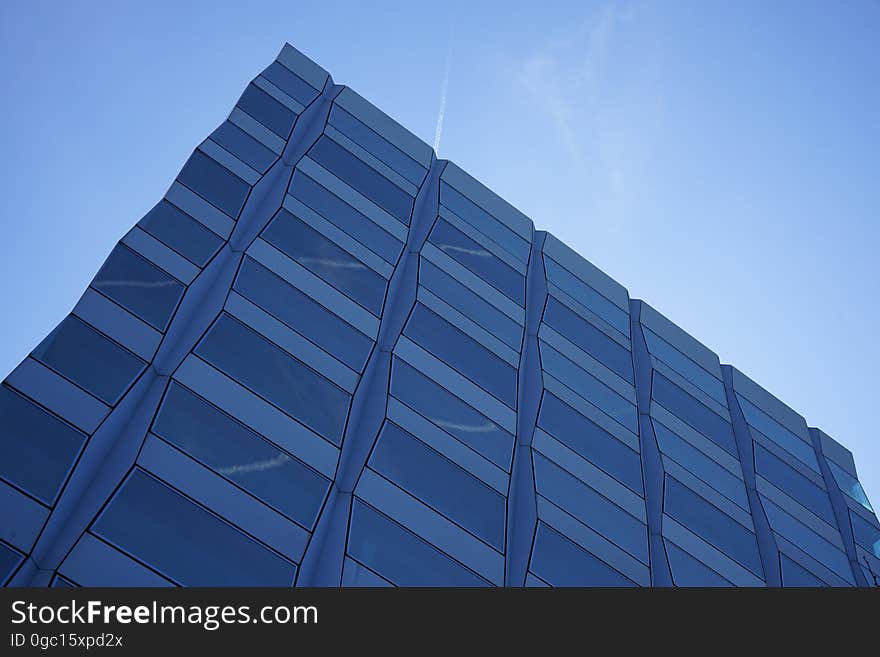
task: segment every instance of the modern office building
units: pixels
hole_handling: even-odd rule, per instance
[[[880,525],[858,481],[850,452],[664,317],[464,172],[288,45],[246,89],[230,115],[193,153],[162,200],[121,239],[73,310],[1,384],[0,411],[0,581],[10,585],[529,586],[876,586],[880,577]]]

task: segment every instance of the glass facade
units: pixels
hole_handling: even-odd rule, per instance
[[[118,243],[74,309],[0,386],[0,582],[14,585],[133,586],[876,586],[880,575],[880,524],[858,480],[850,452],[666,319],[467,174],[286,44],[276,60],[249,84],[227,120],[197,148],[160,202]]]

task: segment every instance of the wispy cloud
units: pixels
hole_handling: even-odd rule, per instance
[[[521,81],[528,93],[547,114],[562,145],[571,159],[571,164],[584,174],[587,168],[583,144],[590,125],[581,120],[595,104],[600,93],[609,50],[617,21],[617,5],[613,3],[603,8],[598,15],[578,26],[570,33],[554,40],[527,55],[521,70]]]
[[[518,68],[519,82],[544,118],[569,161],[570,173],[579,180],[589,180],[590,194],[597,196],[610,195],[616,198],[624,198],[631,193],[628,183],[632,166],[640,166],[650,148],[650,141],[644,141],[641,127],[633,124],[632,117],[643,119],[647,109],[640,104],[652,104],[657,89],[645,87],[650,78],[643,75],[644,71],[655,68],[650,49],[632,40],[628,29],[639,13],[633,4],[621,2],[610,2],[571,30],[526,53]]]

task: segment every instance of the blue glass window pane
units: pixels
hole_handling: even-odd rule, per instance
[[[506,225],[469,198],[460,193],[461,192],[441,180],[440,203],[460,218],[477,228],[495,226],[497,230],[491,230],[492,234],[500,237],[501,241],[495,241],[503,248],[524,260],[528,258],[530,245],[527,241],[508,228]]]
[[[283,139],[287,139],[297,117],[296,113],[253,84],[250,84],[240,98],[237,105],[241,109]]]
[[[4,543],[0,543],[0,585],[4,585],[23,559],[24,555]]]
[[[633,370],[632,357],[630,352],[552,296],[549,296],[542,321],[547,324],[628,382],[633,383]]]
[[[782,585],[786,587],[827,587],[828,584],[803,567],[787,557],[783,554],[780,554],[780,559],[782,579]]]
[[[787,429],[741,395],[737,394],[737,398],[747,423],[817,472],[821,472],[812,445]]]
[[[382,276],[304,222],[282,208],[263,232],[263,237],[304,267],[318,275],[377,316],[381,314],[387,282]]]
[[[836,523],[831,504],[826,492],[759,444],[755,443],[754,448],[755,467],[757,473],[830,524],[836,527]]]
[[[386,422],[370,460],[372,468],[466,529],[503,552],[506,504],[504,498],[492,489],[394,424]]]
[[[509,472],[513,450],[514,436],[475,410],[452,393],[423,375],[406,363],[395,357],[392,364],[391,385],[391,394],[427,419],[500,467]]]
[[[419,283],[441,298],[447,300],[458,310],[467,317],[485,328],[496,337],[518,352],[521,348],[523,327],[481,297],[425,258],[421,258],[419,268]]]
[[[230,316],[223,313],[194,352],[231,377],[264,397],[290,415],[337,445],[341,444],[350,398],[348,394],[286,352]]]
[[[346,202],[302,172],[297,170],[294,174],[289,193],[388,262],[394,264],[398,259],[403,245],[400,241]]]
[[[488,250],[443,219],[439,217],[429,237],[430,243],[476,274],[519,305],[523,305],[525,297],[525,277]]]
[[[687,552],[679,548],[674,544],[668,541],[664,541],[665,548],[674,583],[678,587],[731,587],[731,583]]]
[[[655,370],[653,374],[652,387],[652,399],[658,403],[732,455],[738,456],[735,441],[730,423],[724,419]]]
[[[652,420],[655,434],[661,452],[673,460],[726,497],[740,505],[744,510],[750,510],[744,482],[701,451],[657,421]]]
[[[841,491],[873,513],[873,509],[868,499],[866,494],[859,481],[831,460],[826,459],[833,476],[837,484]]]
[[[59,325],[32,353],[33,357],[72,381],[108,404],[112,406],[146,366],[146,362],[102,335],[77,318],[71,315],[64,319]]]
[[[236,218],[240,212],[250,191],[248,183],[241,179],[223,166],[200,150],[196,150],[184,166],[177,178],[180,182],[191,189],[232,218]]]
[[[78,586],[69,580],[59,575],[55,575],[53,578],[50,586],[54,588],[79,588]]]
[[[271,314],[356,371],[362,371],[373,345],[372,339],[360,332],[305,294],[250,258],[246,256],[235,282],[234,288]]]
[[[642,495],[643,491],[640,459],[638,454],[596,424],[573,409],[549,392],[545,390],[538,418],[538,425],[551,434],[558,440],[637,493]]]
[[[429,353],[442,360],[489,392],[512,408],[516,408],[517,371],[506,362],[472,338],[420,303],[416,303],[405,329],[404,334],[421,344]]]
[[[244,162],[260,173],[264,173],[277,158],[277,154],[234,124],[229,121],[224,121],[211,135],[211,139]]]
[[[184,285],[174,278],[121,244],[116,246],[92,282],[91,286],[117,303],[159,330],[164,331],[185,290]]]
[[[647,528],[642,522],[631,515],[573,475],[539,454],[534,453],[534,473],[537,492],[544,497],[631,554],[647,562]]]
[[[85,440],[86,436],[38,407],[23,397],[3,386],[0,391],[0,476],[51,506]]]
[[[164,199],[158,204],[138,223],[139,227],[170,247],[198,266],[203,267],[223,243],[223,239],[181,210]]]
[[[850,514],[855,541],[868,551],[872,553],[878,558],[880,558],[880,529],[878,529],[855,513],[850,510]]]
[[[350,555],[391,582],[399,586],[488,586],[487,582],[427,543],[356,498],[353,506],[348,549]]]
[[[628,313],[546,255],[543,259],[548,281],[557,286],[579,303],[595,313],[599,317],[621,332],[625,337],[630,337],[630,319]]]
[[[309,156],[346,183],[405,224],[409,225],[414,199],[409,194],[395,185],[381,174],[332,140],[322,136],[309,152]]]
[[[311,529],[319,511],[330,481],[180,385],[173,382],[153,426],[155,433],[216,472],[285,514],[306,528]]]
[[[569,540],[543,523],[538,523],[530,570],[555,587],[569,586],[635,586],[634,583],[591,554]]]
[[[725,389],[722,382],[699,365],[670,344],[658,336],[649,329],[643,327],[643,333],[650,353],[676,371],[693,384],[711,396],[722,405],[727,406]]]
[[[543,369],[579,395],[635,434],[638,434],[638,416],[635,404],[623,397],[614,390],[541,340],[540,352]]]
[[[329,122],[341,132],[375,156],[415,185],[419,186],[424,178],[426,172],[425,168],[373,130],[339,106],[334,106],[330,115]]]
[[[716,507],[669,475],[665,479],[664,509],[665,513],[708,542],[714,545],[757,575],[762,576],[762,569],[755,535]]]
[[[299,102],[301,105],[306,106],[316,98],[319,92],[293,72],[288,69],[276,60],[266,68],[261,75],[277,87]]]
[[[288,586],[292,584],[296,566],[251,539],[202,507],[187,499],[141,470],[134,470],[94,525],[95,533],[185,586]]]
[[[847,558],[842,549],[837,547],[796,518],[763,496],[761,501],[771,527],[773,531],[788,539],[792,543],[805,552],[848,581],[853,582],[852,571]]]

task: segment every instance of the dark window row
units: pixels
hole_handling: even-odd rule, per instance
[[[303,106],[309,105],[317,96],[319,91],[303,80],[295,73],[284,66],[278,61],[274,61],[260,74],[265,78],[271,82],[277,87],[296,100]]]
[[[417,302],[405,327],[404,334],[422,345],[429,353],[442,360],[512,408],[516,409],[517,379],[517,370],[484,346],[422,304]]]
[[[353,505],[347,552],[354,558],[397,586],[489,586],[488,582],[422,539],[356,498]]]
[[[556,379],[634,434],[638,434],[638,412],[634,402],[571,360],[544,341],[539,340],[542,368]]]
[[[258,172],[265,173],[278,157],[276,153],[233,123],[227,120],[222,124],[211,134],[210,138],[219,145]]]
[[[880,560],[880,529],[862,518],[856,513],[850,511],[850,513],[855,541],[865,549]]]
[[[372,348],[373,340],[359,331],[304,293],[251,258],[245,257],[234,284],[236,290],[318,346],[356,371],[362,371]]]
[[[309,156],[371,201],[408,226],[413,208],[414,199],[410,194],[398,187],[384,176],[357,157],[328,137],[322,136],[309,152]]]
[[[93,531],[114,545],[184,586],[290,586],[293,582],[296,566],[246,535],[219,517],[143,471],[135,468],[94,524]]]
[[[519,352],[521,348],[523,327],[478,294],[472,291],[452,276],[422,256],[419,267],[419,283],[458,310],[464,315],[484,328],[513,349]]]
[[[224,240],[199,222],[166,200],[162,200],[142,218],[138,225],[143,230],[168,246],[199,267],[204,267],[221,246]]]
[[[836,522],[830,500],[826,491],[821,488],[759,444],[754,443],[754,455],[756,472],[778,488],[785,492],[832,526],[836,527]]]
[[[686,551],[680,548],[670,541],[664,539],[664,545],[674,584],[678,586],[695,587],[728,587],[732,584]]]
[[[741,395],[736,394],[738,401],[747,423],[756,429],[765,436],[790,453],[817,472],[820,472],[817,459],[812,445],[794,433]]]
[[[370,459],[370,467],[423,501],[470,532],[496,548],[501,553],[504,549],[504,536],[506,503],[505,498],[458,466],[391,422],[386,422]]]
[[[657,358],[723,405],[727,405],[724,387],[721,381],[672,345],[646,327],[643,327],[643,332],[649,351]]]
[[[111,406],[115,404],[130,385],[146,367],[147,363],[126,349],[111,340],[75,316],[70,315],[61,322],[30,355]]]
[[[658,372],[654,370],[652,381],[652,398],[659,404],[711,440],[720,447],[732,455],[738,456],[736,445],[731,424]]]
[[[342,133],[365,149],[416,186],[420,185],[427,171],[424,167],[372,129],[338,105],[334,105],[329,117],[329,122]]]
[[[525,303],[525,277],[491,252],[444,219],[438,218],[429,237],[429,242],[484,280],[520,306]]]
[[[290,134],[297,117],[295,112],[252,83],[247,87],[237,103],[238,107],[265,126],[281,138],[286,140]]]
[[[560,400],[548,391],[544,391],[537,424],[558,440],[638,494],[643,495],[640,455],[596,424]]]
[[[5,585],[25,556],[17,550],[3,542],[0,542],[0,586]]]
[[[387,281],[378,273],[306,223],[286,210],[282,208],[263,232],[262,237],[304,267],[329,283],[375,315],[381,316]]]
[[[549,296],[543,317],[543,321],[562,335],[628,382],[633,383],[633,365],[631,353],[625,348],[552,296]]]
[[[395,397],[464,444],[505,470],[509,472],[515,436],[474,409],[462,400],[396,356],[392,363],[390,393]]]
[[[232,218],[237,218],[243,207],[250,191],[250,185],[212,158],[200,150],[196,150],[186,163],[178,176],[180,182]]]
[[[530,244],[478,204],[445,182],[441,181],[440,190],[440,203],[466,222],[477,228],[483,227],[486,234],[497,237],[494,241],[521,260],[525,261],[529,258]]]
[[[647,544],[647,529],[646,525],[574,475],[538,453],[534,453],[534,473],[537,492],[575,518],[627,552],[647,563],[648,559]]]
[[[312,529],[330,483],[327,479],[179,384],[172,383],[154,424],[153,432],[219,474],[275,508],[308,529]]]
[[[662,453],[683,467],[696,477],[745,509],[750,509],[743,480],[729,471],[700,450],[658,421],[652,420],[657,442]]]
[[[636,586],[633,582],[590,553],[542,522],[538,522],[530,569],[552,586],[591,586]]]
[[[396,263],[402,249],[403,243],[359,211],[304,173],[298,170],[294,174],[289,192],[293,196],[388,262]]]
[[[674,478],[667,475],[665,479],[664,496],[664,512],[703,539],[716,547],[760,577],[763,573],[755,534]]]
[[[351,397],[343,390],[244,324],[224,313],[215,323],[197,347],[194,352],[219,369],[338,446],[341,442]]]
[[[55,499],[86,439],[85,435],[5,386],[0,387],[0,476],[51,506]]]
[[[788,587],[826,587],[829,585],[811,572],[785,555],[780,552],[780,563],[782,579],[782,585]]]
[[[90,285],[103,294],[159,330],[164,332],[185,291],[185,287],[181,282],[122,244],[118,244],[114,249]]]
[[[591,311],[625,336],[630,337],[630,320],[628,312],[611,301],[577,276],[545,254],[543,258],[545,271],[549,282],[558,287],[575,301]]]

